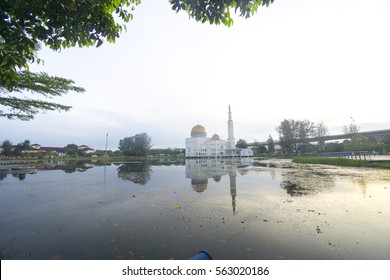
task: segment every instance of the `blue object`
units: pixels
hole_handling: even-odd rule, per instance
[[[191,260],[212,260],[212,258],[210,254],[207,252],[202,250],[197,253],[199,254],[197,254],[190,259]]]

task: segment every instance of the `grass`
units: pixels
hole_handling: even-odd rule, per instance
[[[300,157],[294,157],[292,161],[295,163],[304,164],[320,164],[337,166],[354,167],[382,168],[389,169],[390,169],[390,163],[389,161],[379,162],[375,162],[360,160],[356,160],[341,158],[335,158],[313,157],[309,157],[304,156]]]

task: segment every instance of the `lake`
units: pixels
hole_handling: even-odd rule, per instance
[[[142,161],[104,165],[97,165],[91,162],[58,162],[46,164],[0,172],[0,259],[135,259],[188,259],[200,250],[206,250],[216,259],[296,259],[301,260],[390,259],[390,171],[361,168],[346,168],[318,165],[297,165],[288,160],[270,160],[256,161],[246,159],[242,160],[188,160],[184,163],[147,163]]]

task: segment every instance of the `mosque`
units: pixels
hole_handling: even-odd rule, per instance
[[[218,134],[215,134],[210,138],[207,137],[207,133],[205,127],[199,124],[194,126],[191,131],[191,138],[186,138],[185,147],[185,156],[188,158],[213,158],[232,157],[253,156],[253,151],[250,149],[239,149],[235,147],[235,143],[233,127],[232,115],[231,110],[229,104],[228,115],[228,140],[221,140]]]

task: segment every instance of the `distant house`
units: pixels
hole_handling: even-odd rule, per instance
[[[81,145],[77,147],[79,148],[77,149],[81,150],[87,154],[92,153],[96,151],[95,149],[88,147],[90,146],[85,145]]]
[[[67,148],[65,147],[46,147],[42,146],[39,144],[32,144],[31,146],[31,150],[26,151],[24,152],[31,153],[43,153],[54,152],[58,154],[59,156],[63,156],[66,154],[67,150]]]
[[[67,152],[67,147],[46,147],[42,146],[39,144],[32,144],[31,146],[31,150],[25,152],[34,153],[45,153],[52,152],[56,153],[60,156],[65,156]],[[78,149],[86,153],[87,154],[95,152],[95,149],[93,149],[86,145],[80,145],[82,146],[78,146]]]
[[[66,155],[68,148],[66,147],[50,147],[48,146],[46,147],[36,143],[29,146],[32,148],[29,150],[23,150],[22,153],[26,155],[31,154],[29,155],[36,154],[46,154],[50,152],[55,153],[62,157]],[[96,150],[86,145],[80,145],[82,146],[78,146],[78,150],[80,150],[87,154],[89,154],[95,152]],[[0,146],[0,153],[3,151],[2,146]],[[17,146],[13,146],[14,149]]]

